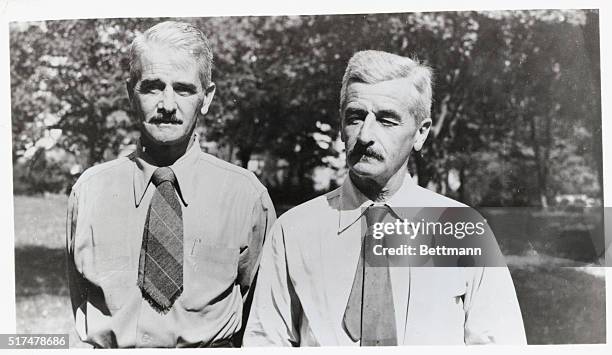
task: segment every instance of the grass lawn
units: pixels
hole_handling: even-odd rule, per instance
[[[74,331],[64,264],[65,217],[67,197],[62,195],[51,195],[46,197],[33,197],[15,196],[15,255],[17,332],[22,333],[70,333],[70,347],[85,346],[78,341]],[[529,344],[552,344],[605,343],[605,286],[603,277],[587,273],[577,269],[528,264],[512,266],[510,269],[521,307]]]
[[[606,336],[605,279],[599,276],[595,276],[570,268],[528,267],[526,268],[510,268],[511,273],[521,308],[528,341],[528,344],[592,344],[605,343]]]
[[[67,201],[67,195],[48,195],[46,196],[14,196],[15,225],[16,319],[16,328],[18,333],[68,333],[70,337],[70,347],[89,347],[79,341],[74,329],[64,265],[65,224]]]
[[[57,296],[42,294],[35,296],[26,296],[18,297],[16,303],[17,327],[17,333],[21,333],[25,334],[32,333],[65,333],[69,334],[69,344],[70,348],[92,348],[88,344],[82,343],[79,339],[74,329],[73,317],[70,308],[70,302],[68,296]]]
[[[68,196],[64,195],[60,195],[50,194],[45,197],[41,196],[14,196],[15,247],[18,248],[24,246],[39,246],[52,249],[63,249],[65,246],[65,235],[67,207]]]

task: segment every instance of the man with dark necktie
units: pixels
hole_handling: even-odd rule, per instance
[[[96,347],[224,347],[239,345],[244,310],[249,310],[246,302],[257,267],[263,242],[275,218],[275,212],[266,190],[253,174],[202,152],[195,129],[199,115],[206,115],[216,88],[211,79],[212,53],[207,39],[200,30],[187,23],[165,22],[154,26],[135,38],[130,48],[130,74],[126,88],[139,123],[141,135],[137,150],[130,155],[87,169],[74,186],[69,199],[67,226],[67,264],[72,305],[77,332],[81,340]]]
[[[340,97],[341,135],[346,147],[346,157],[349,173],[341,187],[292,209],[279,218],[265,244],[253,304],[244,337],[245,346],[324,346],[328,345],[369,346],[420,344],[484,344],[488,343],[525,344],[526,340],[522,319],[513,284],[507,267],[433,267],[393,266],[385,257],[371,258],[373,226],[406,208],[467,208],[463,204],[418,186],[406,170],[411,150],[421,150],[432,123],[430,116],[432,94],[430,69],[411,59],[380,51],[362,51],[350,58],[343,80]]]

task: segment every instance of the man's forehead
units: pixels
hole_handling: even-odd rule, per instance
[[[407,91],[416,90],[413,80],[410,78],[399,78],[393,79],[380,81],[375,83],[368,83],[361,81],[356,80],[350,81],[347,87],[347,91],[361,91],[375,93],[381,93],[381,94],[389,92]]]
[[[371,84],[357,81],[350,82],[347,88],[347,106],[352,104],[354,105],[365,101],[382,105],[388,104],[405,105],[412,105],[415,99],[419,94],[411,80],[407,78],[402,78],[398,79],[394,79]]]
[[[197,71],[197,61],[187,52],[168,45],[152,44],[148,44],[144,46],[139,58],[141,67],[143,72],[150,71],[166,70],[189,71]]]

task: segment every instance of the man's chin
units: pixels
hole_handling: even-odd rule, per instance
[[[349,170],[351,174],[357,177],[361,178],[374,179],[380,175],[381,171],[371,164],[359,162],[351,167]]]
[[[149,131],[145,134],[148,141],[156,145],[163,146],[170,146],[178,144],[183,142],[190,137],[185,135],[178,132],[159,132],[153,131]]]

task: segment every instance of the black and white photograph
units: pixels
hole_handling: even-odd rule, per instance
[[[10,106],[14,240],[15,317],[17,334],[68,334],[68,348],[212,348],[449,345],[607,345],[606,269],[610,267],[609,213],[605,212],[600,9],[531,9],[173,17],[92,17],[9,22]]]

